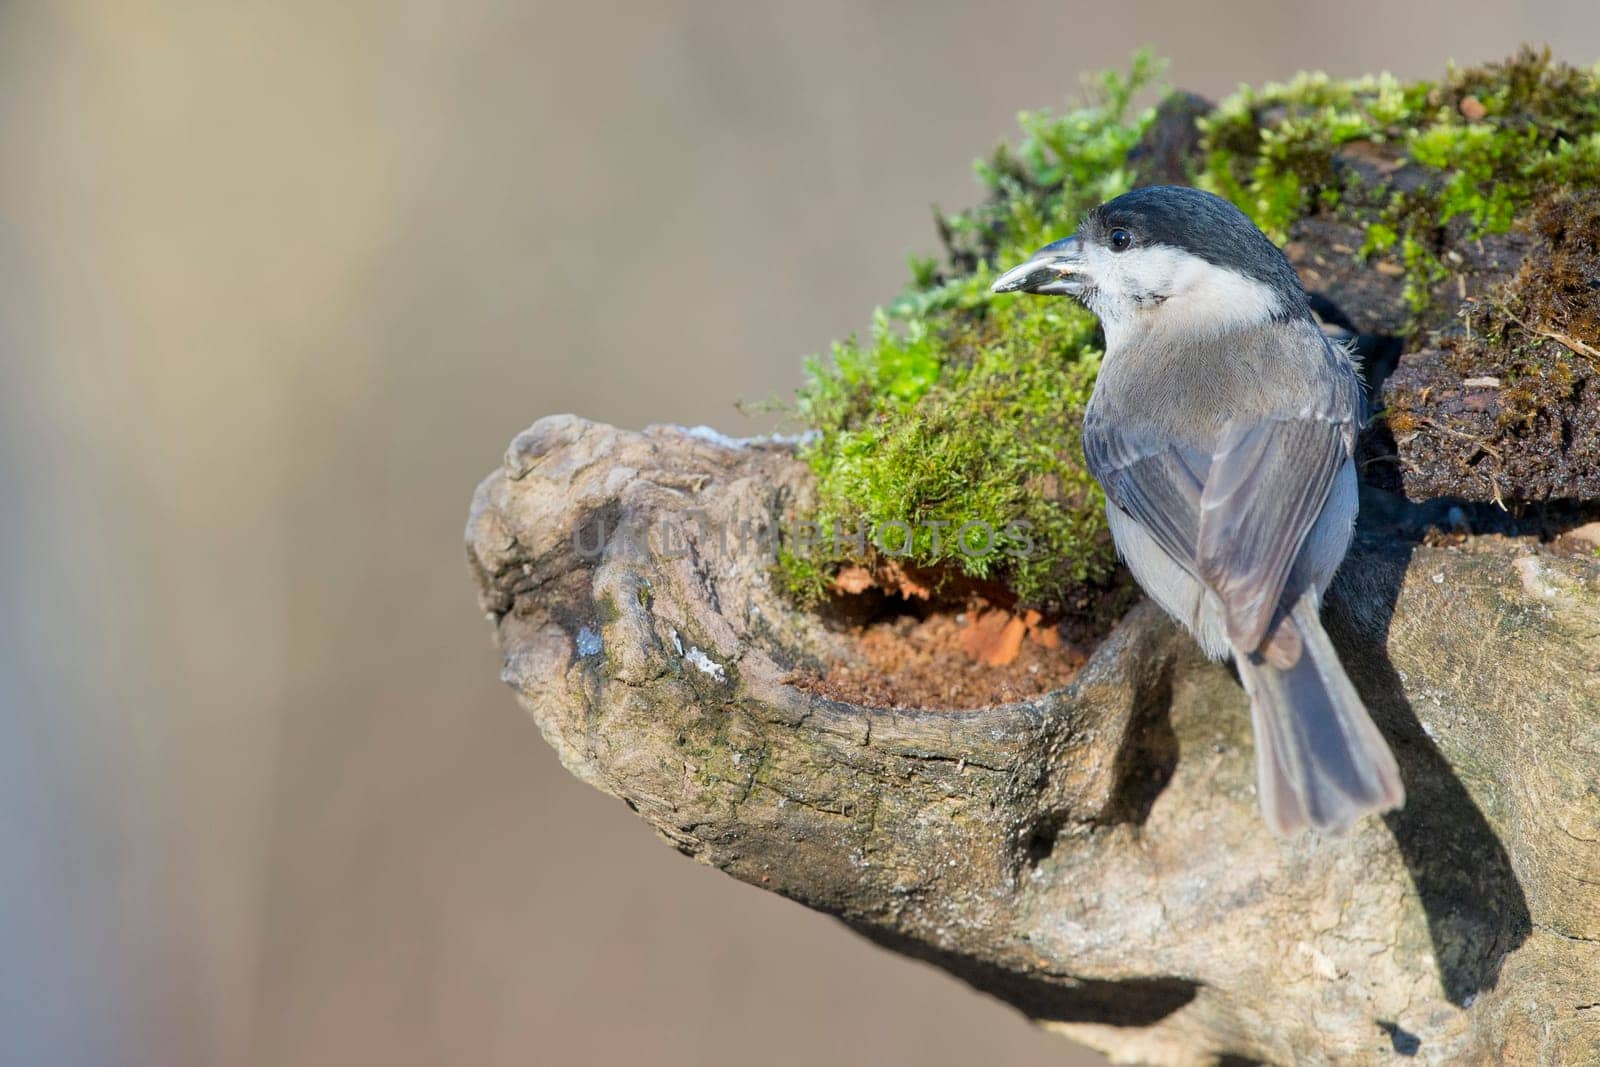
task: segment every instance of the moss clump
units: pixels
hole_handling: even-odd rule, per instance
[[[818,478],[820,506],[816,518],[823,531],[864,531],[865,547],[834,536],[834,558],[870,563],[873,556],[903,557],[919,566],[974,578],[1001,580],[1025,601],[1056,600],[1073,587],[1108,579],[1115,559],[1104,526],[1103,499],[1081,460],[1081,420],[1098,366],[1093,322],[1067,302],[1014,302],[981,319],[947,322],[938,334],[919,322],[901,336],[882,318],[870,348],[851,343],[836,347],[834,367],[818,371],[801,403],[814,423],[832,428],[805,450]],[[791,559],[790,570],[820,581],[823,571]]]
[[[1600,489],[1600,407],[1593,398],[1600,383],[1600,257],[1600,189],[1558,193],[1541,201],[1525,218],[1530,250],[1514,279],[1464,306],[1464,328],[1445,338],[1437,351],[1410,355],[1385,388],[1389,425],[1397,437],[1407,487],[1422,495],[1449,493],[1516,503],[1567,498],[1592,498]]]
[[[1525,329],[1570,346],[1600,347],[1600,189],[1590,186],[1577,191],[1556,193],[1542,201],[1533,213],[1530,227],[1540,253],[1527,258],[1509,288],[1503,314]]]
[[[1361,254],[1394,253],[1404,266],[1408,302],[1417,317],[1429,308],[1435,286],[1453,272],[1446,246],[1507,231],[1532,202],[1570,183],[1590,183],[1600,176],[1600,68],[1581,69],[1553,61],[1548,50],[1525,49],[1507,62],[1448,72],[1443,81],[1403,83],[1388,75],[1341,82],[1313,73],[1257,90],[1244,87],[1202,121],[1205,162],[1197,183],[1234,201],[1278,241],[1288,239],[1293,223],[1309,215],[1324,214],[1359,224],[1366,232]]]
[[[1090,103],[1064,113],[1026,112],[1018,118],[1025,136],[975,166],[990,198],[970,212],[938,216],[949,261],[913,261],[913,285],[886,310],[878,312],[870,340],[836,344],[830,361],[811,360],[797,413],[816,434],[801,452],[817,475],[817,520],[824,540],[807,553],[788,546],[780,557],[780,573],[792,591],[804,597],[818,596],[840,564],[900,559],[941,576],[1001,582],[1023,603],[1075,607],[1114,579],[1116,557],[1105,526],[1103,495],[1081,463],[1081,420],[1099,364],[1098,329],[1093,317],[1074,302],[989,294],[997,265],[1013,263],[1075,227],[1085,210],[1132,187],[1126,161],[1154,112],[1133,113],[1132,98],[1158,77],[1158,64],[1141,52],[1126,74],[1106,73],[1095,82]]]
[[[818,543],[783,548],[779,576],[801,598],[819,597],[845,563],[881,568],[887,558],[928,575],[1000,583],[1023,604],[1093,613],[1117,587],[1115,554],[1104,524],[1102,495],[1082,466],[1081,415],[1092,388],[1102,343],[1092,316],[1072,302],[988,293],[995,272],[1074,229],[1085,210],[1132,187],[1135,169],[1165,143],[1194,144],[1187,117],[1204,104],[1170,109],[1190,136],[1173,139],[1133,99],[1158,81],[1161,65],[1141,52],[1127,72],[1100,74],[1086,105],[1062,113],[1024,112],[1019,120],[1024,136],[976,165],[990,196],[971,212],[937,215],[945,259],[914,259],[909,289],[877,316],[870,339],[836,344],[830,360],[811,360],[797,412],[812,434],[801,453],[817,475]],[[1463,266],[1478,238],[1505,232],[1565,183],[1591,184],[1600,178],[1600,71],[1553,63],[1548,52],[1526,50],[1504,63],[1448,72],[1439,82],[1404,83],[1388,75],[1345,81],[1308,73],[1283,84],[1242,90],[1199,119],[1199,149],[1189,163],[1194,182],[1234,201],[1279,242],[1316,219],[1357,235],[1347,248],[1337,239],[1320,239],[1319,263],[1347,256],[1351,270],[1394,283],[1393,306],[1401,275],[1415,326],[1444,291],[1452,310],[1468,292],[1451,274],[1495,278],[1499,254]],[[1589,285],[1581,264],[1560,284]]]
[[[1321,73],[1304,73],[1285,83],[1271,83],[1259,89],[1243,87],[1200,121],[1205,162],[1196,184],[1234,202],[1277,242],[1288,239],[1290,224],[1318,207],[1338,204],[1345,183],[1334,162],[1340,147],[1351,142],[1402,140],[1425,108],[1429,85],[1407,86],[1388,75],[1338,82]]]

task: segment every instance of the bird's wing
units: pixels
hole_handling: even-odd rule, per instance
[[[1088,470],[1099,482],[1112,503],[1135,519],[1176,563],[1197,574],[1196,567],[1201,500],[1211,457],[1149,427],[1126,423],[1120,424],[1091,415],[1086,421],[1083,441]]]
[[[1092,417],[1086,420],[1084,442],[1087,465],[1114,504],[1138,521],[1168,555],[1216,593],[1223,606],[1229,638],[1240,649],[1254,650],[1261,645],[1302,544],[1324,507],[1337,472],[1348,457],[1353,430],[1351,419],[1310,412],[1298,415],[1237,420],[1228,424],[1212,456],[1148,427]]]
[[[1198,575],[1222,602],[1228,635],[1235,647],[1252,651],[1260,646],[1278,608],[1286,583],[1306,537],[1319,518],[1340,468],[1349,458],[1354,429],[1351,420],[1326,413],[1306,412],[1296,415],[1232,422],[1227,426],[1213,459],[1200,502],[1196,559]]]

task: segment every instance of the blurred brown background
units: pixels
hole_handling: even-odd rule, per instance
[[[831,921],[694,865],[662,846],[619,804],[571,781],[497,680],[498,661],[472,596],[460,542],[469,493],[514,433],[541,414],[567,410],[631,426],[666,420],[758,431],[732,404],[791,390],[803,355],[865,322],[905,279],[904,254],[933,249],[929,203],[960,206],[976,197],[968,162],[1009,131],[1017,108],[1060,104],[1085,71],[1118,64],[1145,41],[1172,58],[1172,80],[1210,95],[1306,67],[1422,75],[1547,39],[1574,61],[1600,56],[1600,10],[1590,2],[1360,4],[1006,3],[551,2],[122,4],[0,6],[0,902],[0,1062],[8,1064],[910,1064],[1098,1062],[930,969],[879,952]]]

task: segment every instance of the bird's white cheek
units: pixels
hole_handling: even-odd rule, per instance
[[[1172,328],[1198,335],[1213,335],[1264,324],[1281,311],[1280,300],[1268,285],[1238,273],[1197,260],[1173,276],[1171,297],[1161,305],[1162,328]]]
[[[1137,254],[1114,254],[1096,248],[1089,258],[1088,266],[1094,285],[1085,302],[1101,321],[1109,347],[1114,348],[1129,334],[1139,310],[1134,298],[1137,293],[1148,291],[1151,281],[1140,276],[1146,273]]]
[[[1168,248],[1155,247],[1135,249],[1124,253],[1112,253],[1101,249],[1094,265],[1098,277],[1104,277],[1104,288],[1109,299],[1130,309],[1154,307],[1174,291],[1175,279],[1189,257]]]
[[[1267,285],[1178,249],[1156,246],[1114,256],[1103,252],[1096,266],[1102,281],[1098,311],[1106,328],[1108,344],[1115,348],[1119,340],[1147,332],[1193,339],[1214,336],[1268,322],[1280,309],[1279,299]]]

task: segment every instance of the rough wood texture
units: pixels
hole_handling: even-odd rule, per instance
[[[1274,840],[1259,822],[1246,703],[1227,666],[1209,663],[1148,603],[1125,619],[1073,686],[1024,705],[943,712],[884,711],[829,702],[783,684],[794,664],[849,652],[817,618],[791,610],[766,582],[767,556],[738,535],[805,496],[807,473],[780,444],[732,443],[665,427],[631,433],[567,416],[546,418],[521,435],[476,495],[467,534],[472,565],[505,658],[504,676],[573,774],[624,801],[684,854],[836,916],[892,950],[933,961],[1042,1022],[1125,1061],[1158,1063],[1487,1062],[1581,1064],[1600,1060],[1600,563],[1543,556],[1530,546],[1488,542],[1453,551],[1369,538],[1346,566],[1329,624],[1381,726],[1394,742],[1410,798],[1404,810],[1337,839]]]

